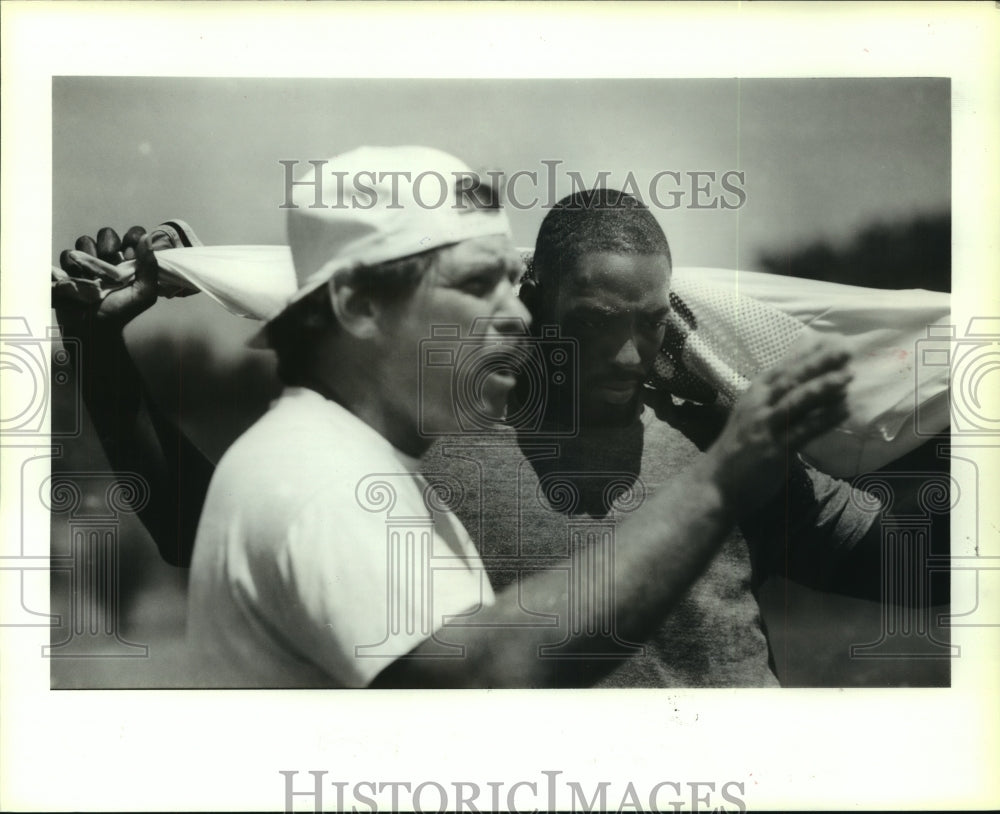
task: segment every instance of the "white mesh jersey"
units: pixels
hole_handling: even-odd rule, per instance
[[[881,290],[740,270],[676,266],[672,279],[672,314],[664,346],[649,383],[685,400],[731,406],[757,373],[776,364],[817,334],[838,335],[852,352],[855,377],[847,395],[852,418],[806,448],[811,462],[834,476],[848,477],[881,467],[918,446],[929,435],[944,431],[949,423],[949,366],[924,364],[919,344],[950,321],[950,294],[920,290]],[[202,290],[236,315],[261,319],[287,298],[295,286],[290,250],[285,246],[206,246],[160,250],[161,285]],[[135,267],[130,261],[117,267],[118,280],[105,281],[109,288],[121,285]],[[521,250],[529,269],[532,251]]]

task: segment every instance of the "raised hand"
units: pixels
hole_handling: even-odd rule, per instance
[[[786,469],[796,451],[811,440],[841,423],[847,418],[846,393],[852,375],[848,367],[849,353],[826,340],[818,342],[784,363],[761,374],[736,404],[723,431],[708,453],[716,462],[719,484],[740,511],[752,510],[774,494],[783,482]]]
[[[85,235],[77,239],[74,248],[61,252],[59,269],[52,269],[52,303],[63,334],[76,340],[65,345],[67,351],[78,355],[79,391],[112,469],[136,473],[147,480],[150,499],[138,513],[165,560],[175,565],[188,565],[197,525],[213,466],[146,394],[145,387],[129,353],[121,329],[156,302],[159,295],[177,296],[196,292],[173,285],[165,291],[159,287],[159,268],[152,246],[167,248],[200,243],[183,221],[173,221],[157,227],[150,236],[142,226],[131,227],[122,239],[110,226],[99,230],[95,239]],[[134,274],[118,269],[121,263],[135,258]]]
[[[64,250],[60,256],[60,269],[52,269],[52,301],[60,324],[66,327],[82,320],[93,321],[96,326],[118,330],[156,302],[159,269],[145,229],[134,225],[121,239],[112,227],[103,227],[98,231],[96,241],[88,236],[78,237],[73,250]],[[122,262],[133,258],[137,260],[134,276],[122,286],[123,276],[116,267]]]

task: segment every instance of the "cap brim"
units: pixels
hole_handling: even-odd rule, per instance
[[[300,289],[275,313],[263,321],[260,329],[256,332],[245,342],[245,346],[251,349],[260,349],[265,350],[270,349],[267,334],[267,328],[269,324],[283,314],[290,307],[322,286],[328,283],[330,279],[322,279],[307,285]]]
[[[268,323],[265,322],[245,343],[246,347],[256,350],[266,350],[270,349],[267,334],[267,327]]]

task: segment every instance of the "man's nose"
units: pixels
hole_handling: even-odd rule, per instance
[[[629,336],[616,352],[614,359],[614,364],[618,367],[626,369],[637,369],[641,367],[642,363],[642,358],[634,337]]]
[[[516,294],[513,286],[509,286],[495,315],[494,326],[497,332],[522,335],[526,334],[532,320],[531,314]]]

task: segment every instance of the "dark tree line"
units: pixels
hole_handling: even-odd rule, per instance
[[[947,292],[951,290],[951,213],[918,216],[910,220],[890,223],[878,222],[865,227],[849,240],[837,246],[820,239],[801,248],[786,251],[776,250],[762,252],[759,263],[761,269],[775,274],[883,289],[919,288]]]

